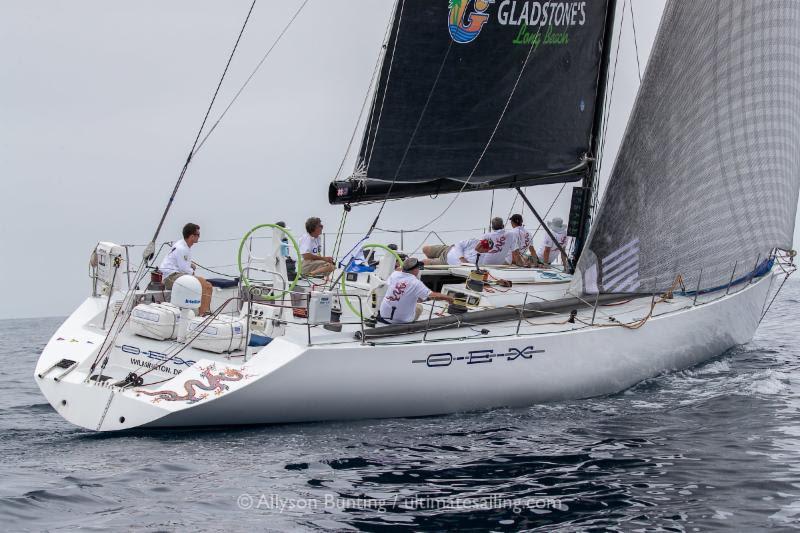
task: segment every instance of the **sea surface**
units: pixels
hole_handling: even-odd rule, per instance
[[[409,530],[682,531],[791,529],[800,523],[800,280],[791,280],[751,341],[700,367],[651,379],[619,394],[591,400],[427,418],[178,431],[95,434],[69,425],[45,402],[31,376],[37,356],[62,319],[0,320],[0,530],[16,530],[259,531],[361,530],[374,531]]]

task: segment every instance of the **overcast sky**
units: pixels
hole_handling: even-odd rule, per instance
[[[150,239],[185,158],[251,0],[120,1],[4,1],[0,6],[0,61],[4,74],[0,89],[0,168],[3,172],[0,199],[0,276],[4,286],[0,318],[68,315],[91,291],[86,260],[97,240],[144,244]],[[342,208],[327,205],[327,187],[345,152],[365,94],[389,17],[392,0],[311,0],[191,166],[159,240],[179,239],[181,225],[190,220],[201,224],[202,239],[193,252],[197,262],[231,272],[239,242],[210,242],[240,237],[253,225],[284,219],[299,236],[306,216],[321,215],[328,231],[335,232]],[[300,4],[301,0],[259,0],[220,96],[218,110],[224,107]],[[606,150],[607,171],[616,152],[639,83],[630,10],[626,13]],[[390,202],[381,220],[382,227],[403,228],[419,225],[441,213],[453,196]],[[490,214],[491,193],[464,194],[433,230],[485,227]],[[664,5],[664,0],[633,0],[640,63],[644,68]],[[364,232],[375,214],[376,206],[354,207],[346,231]],[[543,214],[562,187],[556,185],[529,189],[533,201]],[[506,217],[511,208],[514,192],[496,192],[494,213]],[[550,214],[567,218],[570,184]],[[406,249],[414,249],[425,236],[406,237]],[[141,258],[137,248],[132,263]]]

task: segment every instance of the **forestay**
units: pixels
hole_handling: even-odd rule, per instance
[[[407,197],[464,190],[495,188],[578,180],[585,175],[596,106],[602,47],[608,8],[607,0],[568,1],[492,0],[398,0],[394,20],[353,178],[331,183],[328,200],[337,203]]]
[[[679,274],[690,289],[724,286],[734,277],[746,275],[775,248],[791,249],[800,177],[800,1],[796,0],[706,0],[693,2],[673,1],[667,4],[644,78],[607,189],[571,288],[573,293],[653,291],[669,287]]]

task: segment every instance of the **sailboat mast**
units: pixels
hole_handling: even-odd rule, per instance
[[[613,36],[617,0],[609,0],[606,16],[602,49],[602,58],[598,78],[597,98],[595,104],[595,114],[591,138],[590,163],[582,183],[585,193],[579,226],[579,233],[576,238],[573,264],[577,264],[588,236],[591,223],[592,204],[599,180],[598,163],[600,156],[601,141],[603,122],[607,117],[604,116],[604,105],[606,94]]]

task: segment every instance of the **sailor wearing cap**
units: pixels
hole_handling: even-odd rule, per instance
[[[559,249],[555,242],[551,239],[549,235],[546,235],[543,243],[537,252],[539,259],[545,264],[551,264],[555,258]],[[567,234],[563,219],[559,217],[555,217],[546,224],[562,248],[566,249]],[[566,256],[562,253],[561,260],[563,265],[568,265]]]
[[[429,290],[419,279],[419,273],[424,264],[416,258],[410,257],[403,262],[402,269],[392,273],[387,280],[387,291],[381,303],[379,310],[378,321],[386,324],[409,323],[417,320],[422,312],[422,306],[418,303],[428,299],[435,300],[444,300],[452,303],[453,297]]]

